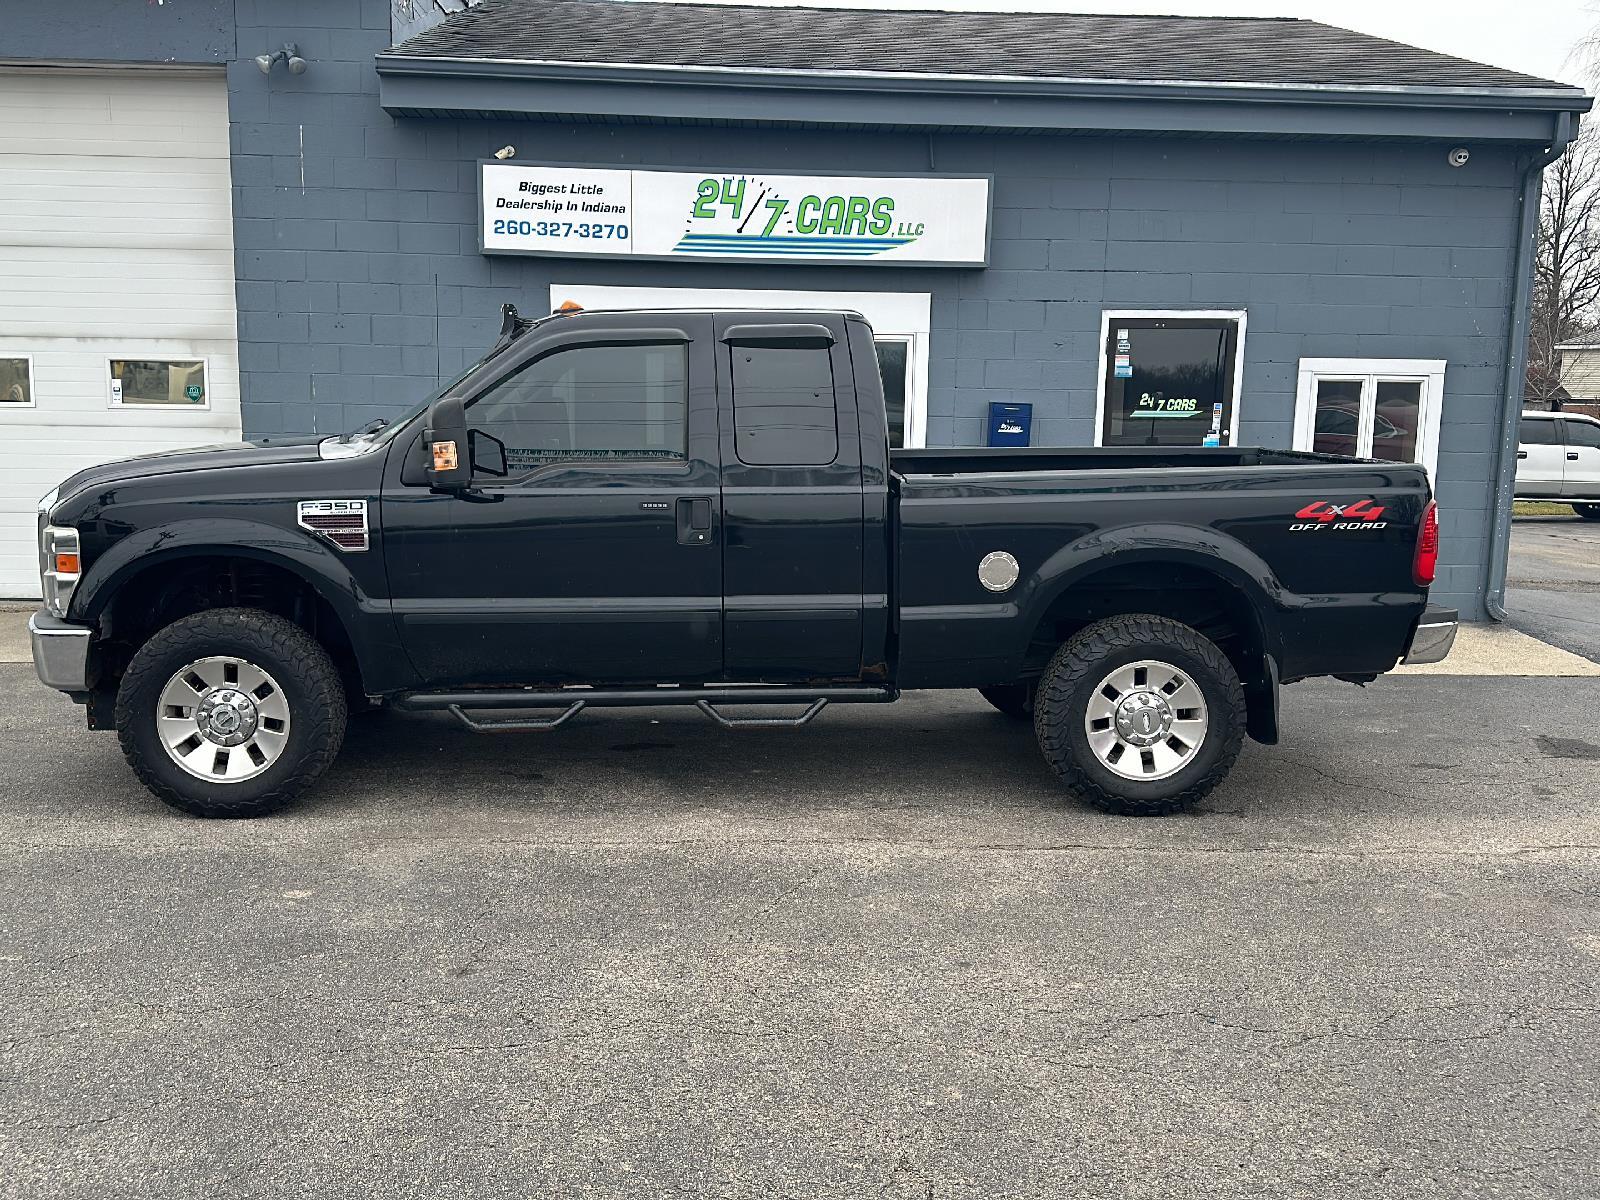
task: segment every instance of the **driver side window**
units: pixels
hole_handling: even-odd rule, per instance
[[[683,343],[578,346],[557,351],[529,363],[476,399],[467,410],[468,425],[503,442],[508,472],[517,476],[547,463],[565,461],[682,461],[686,459],[687,397],[687,350]]]

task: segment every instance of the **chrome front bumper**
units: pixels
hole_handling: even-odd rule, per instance
[[[1402,662],[1407,665],[1427,664],[1440,662],[1447,657],[1453,645],[1459,625],[1457,610],[1429,605],[1420,619]]]
[[[89,690],[89,655],[91,636],[90,628],[61,620],[41,609],[31,616],[28,623],[33,661],[39,679],[47,686],[66,692],[82,693]]]

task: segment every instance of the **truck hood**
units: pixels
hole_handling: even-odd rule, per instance
[[[319,458],[319,443],[326,440],[326,435],[302,438],[287,438],[190,448],[141,455],[97,465],[78,472],[61,483],[57,499],[64,499],[84,490],[160,475],[225,467],[270,465],[314,461]]]

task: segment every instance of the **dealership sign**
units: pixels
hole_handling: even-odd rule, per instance
[[[481,164],[481,250],[486,254],[535,254],[563,256],[913,266],[983,266],[987,261],[991,180],[984,176],[915,175],[875,177],[601,168],[517,164],[497,161]]]

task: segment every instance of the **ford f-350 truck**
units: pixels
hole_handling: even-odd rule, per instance
[[[1319,675],[1365,682],[1397,665],[1445,657],[1457,615],[1426,603],[1438,552],[1438,519],[1421,466],[1250,448],[891,450],[873,336],[861,316],[838,312],[582,312],[525,320],[507,305],[500,339],[482,359],[404,418],[351,436],[168,452],[77,473],[40,503],[39,536],[45,607],[30,620],[38,676],[85,706],[89,729],[115,728],[134,773],[169,805],[202,816],[253,816],[281,807],[316,780],[337,755],[349,711],[374,707],[450,713],[476,732],[554,730],[587,708],[692,704],[730,729],[807,723],[828,703],[893,701],[905,689],[976,689],[1006,715],[1032,721],[1045,762],[1086,802],[1114,812],[1155,815],[1194,805],[1228,773],[1245,736],[1276,742],[1280,684]]]

